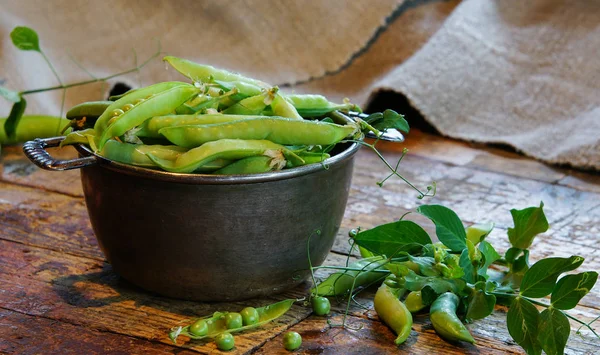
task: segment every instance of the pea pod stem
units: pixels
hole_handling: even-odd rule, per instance
[[[313,269],[327,269],[342,270],[346,271],[367,272],[372,272],[385,274],[389,274],[391,273],[389,270],[385,269],[362,269],[346,267],[325,266],[315,266],[317,267],[313,267]]]

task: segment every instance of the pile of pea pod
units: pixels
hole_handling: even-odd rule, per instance
[[[110,101],[86,102],[71,108],[66,115],[74,127],[84,128],[69,133],[61,144],[86,144],[96,153],[111,160],[122,163],[180,173],[243,174],[262,173],[322,162],[330,156],[328,152],[340,141],[363,138],[361,121],[338,124],[326,116],[334,111],[361,111],[358,107],[348,102],[336,105],[320,95],[286,95],[277,88],[260,81],[228,71],[170,56],[163,59],[192,82],[164,82],[133,90],[119,96],[111,97]]]

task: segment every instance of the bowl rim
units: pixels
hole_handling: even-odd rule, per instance
[[[80,144],[74,145],[79,154],[84,157],[94,156],[96,160],[97,166],[130,176],[167,182],[203,185],[224,185],[239,184],[262,183],[289,179],[330,169],[340,165],[353,157],[360,147],[360,143],[347,141],[343,141],[337,144],[348,144],[349,146],[342,151],[321,162],[272,172],[255,174],[237,175],[221,175],[194,173],[177,173],[131,165],[117,162],[106,158],[95,153],[84,145]]]

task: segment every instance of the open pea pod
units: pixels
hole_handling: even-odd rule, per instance
[[[98,144],[98,149],[102,150],[103,146],[110,138],[123,135],[126,132],[140,125],[146,120],[152,117],[168,114],[172,112],[179,106],[190,99],[193,96],[198,94],[200,90],[192,85],[186,84],[173,87],[167,90],[158,93],[145,100],[134,105],[130,109],[123,113],[110,119],[106,128],[101,134]],[[116,103],[128,97],[126,96],[114,103]],[[100,133],[96,127],[97,134]],[[132,94],[139,93],[137,91]]]
[[[115,112],[115,110],[120,110],[124,111],[128,108],[141,102],[142,102],[151,96],[169,89],[182,85],[187,86],[191,86],[190,84],[182,82],[178,82],[165,82],[159,83],[142,88],[127,92],[121,97],[109,105],[96,121],[94,127],[96,130],[97,134],[102,134],[107,127]]]
[[[239,332],[259,327],[272,321],[280,317],[288,311],[296,300],[294,299],[288,299],[263,307],[256,308],[259,317],[257,323],[232,329],[228,329],[226,325],[225,316],[228,312],[217,312],[211,316],[200,318],[205,320],[208,327],[206,335],[201,336],[195,335],[189,332],[190,325],[183,327],[180,326],[173,328],[169,334],[170,338],[174,343],[179,335],[184,335],[194,339],[198,339],[213,338],[221,334],[226,332],[230,333]]]

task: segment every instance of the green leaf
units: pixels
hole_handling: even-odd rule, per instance
[[[570,334],[570,325],[569,321],[563,312],[557,309],[550,307],[543,311],[540,316],[540,321],[538,329],[538,340],[542,348],[546,353],[548,355],[563,355],[565,347]]]
[[[482,266],[478,270],[478,274],[482,276],[486,279],[488,279],[487,271],[490,265],[491,265],[497,260],[501,257],[490,243],[486,241],[482,241],[478,246],[478,248],[484,257],[484,262]]]
[[[513,218],[514,228],[509,228],[508,231],[509,240],[513,247],[522,249],[526,249],[530,247],[536,235],[547,231],[549,226],[543,210],[544,203],[542,201],[539,207],[531,207],[520,210],[513,209],[510,211]]]
[[[366,118],[367,123],[371,124],[375,128],[379,130],[384,131],[388,129],[396,129],[408,133],[409,131],[409,123],[405,120],[403,115],[399,114],[392,110],[388,109],[381,113],[376,113],[372,114]]]
[[[27,105],[27,103],[25,99],[21,97],[20,101],[13,104],[11,111],[4,124],[4,130],[8,139],[14,139],[16,134],[16,130],[20,120],[23,115]]]
[[[567,275],[559,280],[552,293],[551,300],[552,306],[558,309],[565,310],[574,308],[578,303],[594,286],[598,278],[598,272],[585,272],[573,275]]]
[[[475,224],[466,228],[467,239],[471,241],[475,246],[482,241],[490,234],[493,229],[495,225],[492,221],[488,223]]]
[[[23,50],[32,50],[40,52],[39,41],[37,33],[33,29],[23,26],[19,26],[14,28],[10,35],[13,43],[18,49]]]
[[[520,288],[520,293],[522,296],[538,298],[544,297],[551,293],[555,286],[558,276],[565,272],[573,270],[580,266],[583,262],[585,258],[578,256],[572,256],[568,258],[549,258],[543,259],[535,263],[525,274],[522,280]]]
[[[486,282],[480,281],[475,283],[473,292],[468,298],[468,304],[466,314],[466,318],[474,320],[482,319],[488,316],[493,312],[496,302],[496,297],[492,294],[488,294],[486,288],[487,287]]]
[[[415,257],[409,254],[408,259],[417,265],[418,265],[420,274],[424,276],[438,276],[441,274],[436,270],[434,269],[435,259],[432,257]]]
[[[505,253],[505,258],[507,262],[507,263],[512,264],[516,261],[517,257],[518,257],[522,254],[523,250],[519,248],[511,247]]]
[[[440,205],[423,205],[416,209],[418,212],[432,220],[436,227],[436,233],[440,241],[446,246],[453,251],[462,251],[466,246],[466,234],[464,226],[455,212],[448,208]]]
[[[519,250],[523,254],[517,258],[510,266],[510,272],[506,275],[506,279],[514,290],[520,288],[521,283],[525,273],[529,270],[530,266],[528,258],[529,256],[529,250]]]
[[[460,263],[459,261],[460,266],[464,271],[464,280],[469,283],[476,283],[478,274],[472,261],[469,256],[469,252],[466,248],[460,255]]]
[[[463,290],[466,285],[465,281],[461,279],[447,279],[435,276],[429,277],[419,276],[411,270],[404,278],[404,288],[410,291],[420,291],[426,286],[431,287],[437,294],[441,294],[445,292],[452,292],[458,295]]]
[[[359,232],[354,238],[356,244],[378,255],[385,255],[389,257],[395,256],[399,252],[412,252],[419,251],[423,245],[431,243],[431,239],[425,230],[414,222],[402,220],[378,226],[369,230]]]
[[[507,326],[509,333],[514,340],[525,350],[528,355],[540,355],[542,350],[538,340],[538,327],[540,320],[540,316],[536,307],[529,301],[521,297],[516,297],[511,303],[507,316]]]
[[[424,305],[430,305],[438,298],[440,294],[435,291],[431,286],[427,285],[425,285],[421,290],[421,295],[422,301]]]
[[[4,97],[7,100],[14,103],[21,101],[21,97],[18,92],[13,91],[0,86],[0,96]]]

